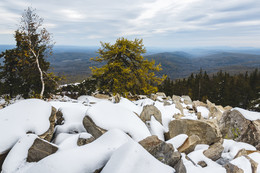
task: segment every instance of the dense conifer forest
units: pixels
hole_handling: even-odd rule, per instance
[[[188,95],[194,100],[200,100],[205,102],[207,99],[217,104],[225,106],[229,105],[235,107],[237,106],[253,110],[259,110],[259,106],[257,109],[255,105],[259,104],[260,92],[260,72],[257,68],[253,72],[249,73],[247,72],[242,74],[231,75],[226,72],[220,71],[216,74],[212,75],[208,75],[206,71],[200,70],[199,74],[191,74],[188,78],[180,79],[174,81],[168,78],[159,86],[159,90],[166,93],[166,95]]]

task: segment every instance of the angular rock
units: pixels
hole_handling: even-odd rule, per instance
[[[244,171],[236,166],[237,165],[234,165],[230,163],[229,163],[224,166],[227,172],[228,173],[244,173]]]
[[[165,142],[160,140],[157,136],[150,136],[143,140],[138,143],[143,146],[148,152],[161,162],[166,164],[183,172],[184,173],[186,172],[186,169],[181,160],[181,155],[179,152],[175,152],[173,147],[172,144],[165,143]]]
[[[45,134],[39,135],[39,137],[50,142],[52,138],[54,133],[54,129],[56,120],[56,108],[52,107],[52,111],[50,117],[49,116],[50,125],[49,129],[44,133]]]
[[[179,114],[174,114],[174,116],[173,117],[177,120],[181,119],[181,118],[185,116],[182,114],[177,113]],[[167,139],[171,139],[169,136]]]
[[[156,95],[164,98],[167,98],[166,94],[163,92],[157,92]]]
[[[37,162],[46,157],[56,152],[58,149],[57,147],[45,141],[38,138],[36,138],[33,144],[30,148],[28,152],[27,161],[28,162]]]
[[[240,157],[241,156],[245,156],[256,152],[260,153],[260,151],[248,150],[247,150],[243,148],[244,149],[239,150],[235,157],[234,158],[234,159]]]
[[[163,142],[158,145],[157,145],[149,150],[147,151],[157,159],[166,164],[174,168],[177,163],[178,163],[181,158],[181,154],[178,152],[174,152],[174,149],[172,145],[164,142]]]
[[[182,119],[178,120],[174,120],[169,123],[169,137],[172,138],[180,134],[187,134],[188,136],[197,135],[200,139],[199,143],[202,144],[212,145],[213,144],[220,141],[222,137],[222,136],[217,126],[214,122],[210,121],[194,120],[185,119]]]
[[[140,115],[141,120],[145,122],[147,121],[151,121],[151,116],[154,116],[156,120],[162,124],[162,118],[160,110],[156,107],[152,105],[148,105],[144,106],[142,111]]]
[[[232,109],[232,107],[230,106],[225,106],[224,109],[226,111],[228,111]]]
[[[109,95],[101,94],[95,94],[94,97],[101,99],[106,99],[106,100],[110,99],[110,96]]]
[[[156,135],[151,135],[153,136],[150,136],[140,141],[139,142],[140,145],[147,150],[149,150],[154,147],[158,145],[163,142],[163,141],[159,139]]]
[[[216,143],[212,145],[206,150],[203,152],[204,155],[210,159],[214,161],[218,160],[221,156],[222,152],[223,152],[224,148],[220,142]]]
[[[207,167],[207,163],[204,161],[199,161],[198,164],[198,166],[199,164],[202,168]]]
[[[120,94],[117,93],[114,97],[114,101],[115,103],[119,103],[121,98]]]
[[[181,158],[178,163],[174,166],[174,168],[176,172],[177,173],[186,173],[186,171],[187,173],[186,168]]]
[[[218,109],[216,105],[212,103],[208,100],[207,101],[207,107],[210,113],[209,114],[209,118],[212,117],[213,118],[217,118],[217,120],[220,120],[222,116],[222,112]]]
[[[184,95],[180,97],[184,99],[184,103],[188,105],[188,104],[192,104],[192,101],[190,97],[185,95]]]
[[[202,120],[203,118],[201,114],[201,112],[197,112],[196,115],[198,119],[198,120]]]
[[[243,156],[248,159],[251,165],[252,171],[252,173],[258,173],[257,169],[258,167],[258,163],[256,162],[248,156],[246,155],[247,156]]]
[[[80,146],[82,146],[90,143],[94,141],[96,139],[94,137],[86,138],[81,138],[79,137],[77,141],[77,145]]]
[[[83,125],[87,132],[89,133],[96,139],[106,132],[107,130],[101,128],[97,126],[89,116],[85,116],[83,120]]]
[[[183,111],[183,107],[179,101],[176,101],[175,104],[175,108],[179,109],[182,115],[184,115]]]
[[[206,107],[208,105],[202,102],[197,100],[198,101],[193,101],[193,105],[192,103],[193,107],[193,108],[197,109],[198,106],[202,106]]]
[[[181,102],[181,97],[179,96],[174,95],[173,94],[172,99],[174,103],[179,102]]]
[[[151,94],[150,99],[153,99],[151,100],[156,101],[158,96],[155,94]]]
[[[188,154],[193,151],[194,151],[195,148],[198,143],[199,143],[200,139],[197,135],[191,135],[193,136],[189,136],[185,141],[178,149],[179,152],[183,153]]]
[[[164,106],[168,106],[172,104],[171,103],[167,101],[164,101]]]
[[[58,110],[57,114],[56,112],[56,125],[63,125],[64,124],[64,120],[62,111],[61,110]]]
[[[225,111],[222,117],[219,122],[219,126],[222,134],[224,138],[229,139],[233,139],[237,141],[242,142],[248,143],[254,146],[259,150],[260,150],[260,120],[251,121],[247,119],[237,110],[231,110],[229,111]]]

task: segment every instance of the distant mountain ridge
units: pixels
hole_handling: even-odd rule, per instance
[[[260,55],[242,54],[238,53],[223,52],[200,57],[192,58],[185,56],[181,56],[180,54],[170,53],[160,53],[146,56],[149,60],[154,59],[157,63],[161,63],[163,69],[159,74],[167,74],[170,78],[174,79],[179,78],[184,78],[193,73],[198,72],[201,68],[209,73],[215,73],[220,70],[226,71],[234,74],[235,73],[250,71],[256,68],[260,68]]]
[[[260,69],[260,49],[250,48],[233,49],[223,48],[223,51],[219,48],[215,50],[211,49],[201,49],[191,49],[183,50],[185,49],[176,50],[170,51],[172,50],[163,51],[164,49],[148,49],[147,54],[143,56],[150,60],[155,59],[156,64],[160,63],[163,70],[157,74],[160,75],[167,74],[171,79],[184,78],[188,76],[192,73],[197,73],[201,68],[209,73],[215,73],[220,70],[226,71],[232,74],[238,73],[240,72],[251,71],[256,68]],[[90,60],[90,58],[98,56],[97,51],[99,47],[90,47],[64,46],[55,46],[53,56],[49,58],[52,67],[55,73],[69,76],[71,82],[75,82],[75,80],[81,80],[90,75],[91,73],[90,66],[101,66],[102,64],[97,63]],[[12,45],[0,45],[0,52],[4,51],[4,50],[16,47]],[[2,61],[0,58],[0,62]]]

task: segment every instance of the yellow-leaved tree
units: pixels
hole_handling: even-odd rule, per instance
[[[146,59],[142,56],[146,51],[144,47],[142,39],[136,39],[133,41],[124,38],[117,39],[115,44],[105,43],[101,42],[101,47],[98,51],[99,57],[92,58],[92,60],[102,63],[106,63],[101,67],[91,67],[93,77],[97,79],[98,87],[101,91],[107,91],[115,93],[126,94],[130,92],[132,94],[148,94],[152,93],[157,92],[157,85],[161,84],[166,77],[166,76],[159,77],[154,73],[161,70],[161,64],[155,65],[155,61],[150,61]]]

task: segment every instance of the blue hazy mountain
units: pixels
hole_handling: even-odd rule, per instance
[[[163,69],[158,75],[166,74],[173,79],[186,77],[193,73],[198,72],[201,68],[209,73],[214,73],[220,70],[227,71],[231,73],[236,73],[250,71],[256,68],[260,68],[260,49],[256,48],[242,48],[220,47],[196,48],[180,48],[182,49],[165,48],[147,47],[147,53],[144,55],[146,59],[155,60],[156,64],[160,63]],[[99,47],[61,46],[55,46],[53,50],[53,56],[48,59],[50,62],[54,72],[58,74],[69,75],[73,82],[73,78],[82,79],[91,74],[89,67],[92,66],[99,66],[103,65],[89,60],[93,57],[98,56],[97,52]],[[0,51],[2,51],[13,48],[16,46],[8,45],[0,45]]]

